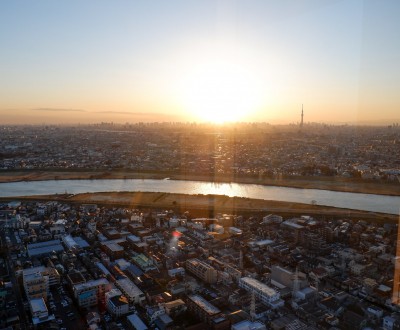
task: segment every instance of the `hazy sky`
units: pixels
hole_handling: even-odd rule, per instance
[[[0,5],[0,123],[76,123],[108,121],[118,122],[211,120],[214,115],[221,120],[256,120],[274,123],[291,123],[299,121],[302,102],[305,110],[305,122],[385,122],[400,121],[400,0],[350,0],[334,1],[310,0],[276,1],[225,0],[137,1],[103,0],[33,1],[3,0]]]

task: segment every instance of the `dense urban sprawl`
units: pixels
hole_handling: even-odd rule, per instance
[[[263,215],[217,214],[210,218],[193,216],[189,210],[180,215],[171,210],[143,209],[139,207],[109,207],[93,204],[72,204],[54,201],[13,201],[0,203],[1,243],[0,278],[0,328],[43,329],[257,329],[398,329],[400,325],[398,281],[399,274],[395,274],[397,232],[398,224],[329,217],[318,218],[305,215],[289,218],[267,213]]]
[[[315,124],[307,124],[300,128],[296,125],[276,126],[261,123],[218,126],[190,123],[164,123],[121,125],[103,123],[97,125],[72,127],[54,126],[1,126],[0,155],[0,169],[5,170],[53,169],[113,171],[117,169],[140,172],[187,173],[223,175],[249,176],[259,178],[328,176],[333,177],[358,178],[369,180],[397,181],[400,173],[400,130],[397,124],[388,127],[334,126]]]

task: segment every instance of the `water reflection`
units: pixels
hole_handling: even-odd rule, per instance
[[[89,192],[118,191],[133,191],[193,194],[212,194],[261,199],[311,204],[313,200],[320,205],[395,214],[399,214],[400,196],[389,196],[331,191],[326,190],[306,189],[257,185],[253,184],[218,183],[194,181],[131,179],[113,179],[111,180],[67,180],[0,183],[0,197],[28,195],[42,195],[68,192],[73,194]]]

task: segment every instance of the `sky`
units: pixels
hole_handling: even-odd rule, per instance
[[[204,121],[260,121],[274,123],[299,123],[302,104],[304,105],[304,122],[350,123],[363,124],[400,122],[400,110],[400,1],[396,0],[291,0],[212,0],[125,1],[119,0],[46,0],[27,1],[5,0],[0,2],[0,124],[66,124],[107,122]]]

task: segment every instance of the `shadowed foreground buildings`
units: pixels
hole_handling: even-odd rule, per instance
[[[0,220],[18,216],[29,218],[20,229],[13,228],[14,221],[1,222],[3,248],[9,259],[0,259],[0,268],[4,285],[0,287],[0,326],[5,327],[19,324],[25,314],[29,323],[39,329],[60,327],[80,329],[93,328],[111,329],[115,327],[150,329],[172,329],[177,326],[192,329],[296,329],[369,328],[389,330],[398,329],[400,308],[392,299],[397,297],[395,280],[398,224],[353,219],[299,215],[295,217],[260,212],[245,216],[238,214],[215,214],[213,218],[191,216],[189,211],[183,214],[163,210],[141,209],[130,207],[106,207],[94,204],[79,205],[53,201],[49,212],[42,213],[44,203],[28,202],[0,203]],[[48,229],[58,227],[52,232]]]

